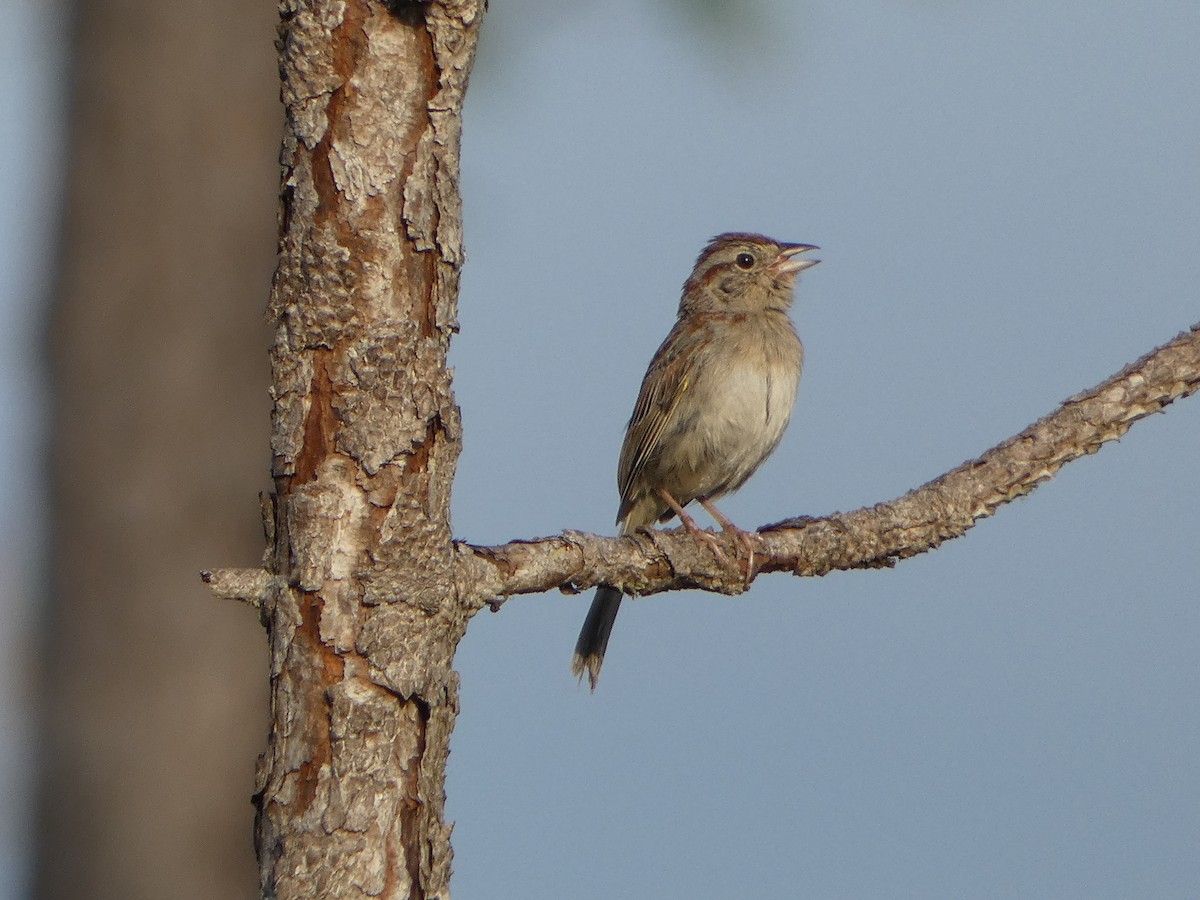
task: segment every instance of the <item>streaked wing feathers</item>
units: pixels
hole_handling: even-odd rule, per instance
[[[634,499],[633,488],[647,461],[655,453],[666,426],[671,420],[688,385],[696,354],[685,351],[685,345],[691,342],[679,339],[676,333],[681,328],[678,322],[656,354],[643,381],[633,413],[629,422],[618,465],[618,486],[621,498],[622,517]]]

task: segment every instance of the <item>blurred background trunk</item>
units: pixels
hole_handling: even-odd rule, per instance
[[[207,565],[257,565],[263,545],[255,494],[268,485],[268,373],[263,313],[274,259],[279,113],[273,40],[276,12],[272,4],[217,0],[201,8],[136,0],[90,0],[74,5],[69,164],[56,303],[48,335],[54,375],[49,457],[53,487],[43,650],[39,847],[35,895],[44,898],[213,900],[257,895],[257,872],[252,848],[254,758],[265,747],[267,682],[264,637],[253,611],[214,600],[197,575]]]

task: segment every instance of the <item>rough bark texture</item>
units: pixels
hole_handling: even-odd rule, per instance
[[[54,389],[46,471],[53,485],[42,673],[36,680],[43,720],[36,896],[47,898],[212,900],[255,896],[251,762],[266,733],[266,661],[260,629],[249,612],[215,602],[193,573],[216,558],[258,563],[262,540],[255,494],[266,487],[267,379],[262,304],[274,257],[279,116],[270,43],[276,20],[273,9],[240,0],[212,0],[202,8],[145,0],[89,0],[71,5],[74,36],[70,151],[55,307],[48,335]]]
[[[460,446],[460,422],[445,361],[453,330],[462,251],[458,169],[462,101],[483,10],[483,2],[373,3],[366,0],[282,0],[279,44],[286,116],[280,255],[271,301],[273,392],[274,549],[268,566],[276,576],[260,609],[270,636],[273,730],[259,770],[257,838],[264,895],[288,898],[449,897],[450,829],[443,819],[445,760],[459,700],[452,658],[468,617],[456,594],[456,555],[449,528],[449,489]]]

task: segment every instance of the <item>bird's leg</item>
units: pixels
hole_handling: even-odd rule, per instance
[[[712,503],[704,498],[697,498],[701,504],[717,523],[718,522],[725,533],[733,537],[738,544],[746,551],[747,560],[746,571],[746,581],[748,585],[752,574],[755,554],[754,540],[751,534],[739,528]]]
[[[716,536],[699,528],[694,520],[670,493],[662,488],[657,491],[660,497],[679,518],[681,523],[686,530],[695,537],[705,543],[722,566],[727,565],[729,561],[721,549]]]

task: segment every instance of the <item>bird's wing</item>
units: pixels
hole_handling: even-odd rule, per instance
[[[618,467],[618,483],[621,499],[622,516],[635,499],[633,492],[646,463],[656,450],[666,427],[672,421],[682,397],[689,387],[693,372],[694,353],[686,352],[685,344],[690,343],[679,338],[680,325],[677,323],[656,354],[644,378],[634,410],[628,425]]]

